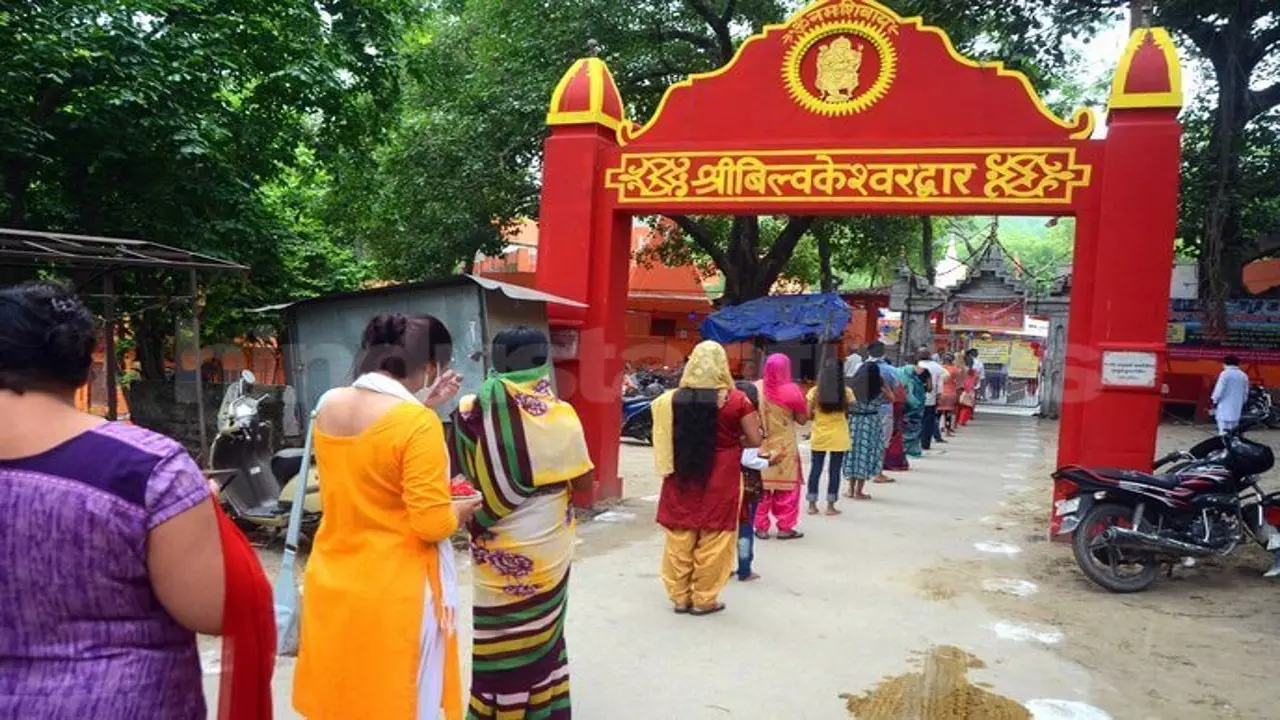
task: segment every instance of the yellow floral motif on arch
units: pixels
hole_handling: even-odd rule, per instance
[[[621,167],[608,170],[606,186],[612,188],[629,187],[643,197],[658,197],[681,198],[689,195],[689,179],[688,175],[691,165],[691,158],[654,155],[636,157],[634,164],[623,163]]]
[[[1082,166],[1074,163],[1074,152],[1054,157],[1044,152],[990,153],[985,160],[986,171],[985,196],[991,198],[1001,198],[1036,199],[1049,197],[1064,187],[1069,192],[1075,188],[1089,185],[1092,168],[1086,165]]]
[[[826,116],[846,116],[866,110],[886,95],[896,75],[897,65],[897,53],[891,42],[878,27],[863,21],[839,21],[818,25],[802,36],[792,45],[783,61],[783,79],[790,95],[796,102],[809,111]],[[825,40],[850,36],[864,40],[878,57],[880,66],[878,74],[870,83],[858,82],[857,92],[846,101],[832,102],[814,94],[806,85],[802,76],[802,65],[809,52],[815,50]]]

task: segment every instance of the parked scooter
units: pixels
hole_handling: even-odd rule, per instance
[[[1074,483],[1080,491],[1076,497],[1061,501],[1056,510],[1062,517],[1061,534],[1073,533],[1073,550],[1077,563],[1088,578],[1110,592],[1125,593],[1144,590],[1154,582],[1165,567],[1171,574],[1174,564],[1188,558],[1223,556],[1232,553],[1247,536],[1272,552],[1280,549],[1280,493],[1264,494],[1257,486],[1258,476],[1274,466],[1273,452],[1266,446],[1246,439],[1240,429],[1156,460],[1152,467],[1160,474],[1070,465],[1057,470],[1053,478]],[[1280,562],[1268,574],[1280,572]]]
[[[624,397],[622,407],[622,425],[621,436],[625,438],[632,438],[647,444],[652,444],[653,427],[651,406],[656,395],[646,394]]]
[[[304,449],[287,449],[271,454],[272,426],[260,417],[259,406],[265,396],[254,398],[252,392],[256,377],[246,369],[235,383],[228,388],[218,415],[218,434],[211,446],[209,456],[210,475],[219,479],[221,486],[219,498],[228,515],[247,531],[264,530],[278,536],[288,526],[290,510],[298,489]],[[317,472],[313,465],[305,491],[302,530],[309,538],[314,534],[322,513]]]
[[[632,376],[632,389],[623,393],[621,437],[637,439],[646,444],[651,444],[653,437],[653,425],[651,407],[653,400],[668,390],[678,386],[678,379],[665,367],[662,372],[641,369]]]

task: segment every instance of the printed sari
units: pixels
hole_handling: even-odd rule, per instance
[[[483,504],[470,523],[474,584],[474,632],[470,718],[570,718],[569,668],[563,632],[570,566],[575,544],[575,526],[568,483],[592,470],[580,421],[572,407],[553,395],[548,366],[489,378],[476,396],[463,397],[453,417],[454,455],[460,470],[483,494]]]
[[[906,454],[912,457],[919,457],[923,455],[922,438],[924,409],[927,392],[925,386],[916,370],[915,366],[906,366],[899,369],[899,373],[904,382],[906,389],[902,434]]]
[[[879,476],[884,469],[885,445],[883,439],[880,411],[881,403],[878,398],[871,402],[855,402],[850,408],[848,419],[848,427],[852,440],[852,450],[845,456],[844,471],[846,476],[854,480],[871,480]]]

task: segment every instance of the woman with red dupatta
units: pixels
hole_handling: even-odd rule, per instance
[[[0,574],[0,605],[7,621],[0,635],[0,717],[42,718],[206,720],[207,715],[195,634],[223,635],[223,670],[217,717],[223,720],[262,720],[271,717],[270,681],[274,662],[275,636],[270,587],[252,549],[219,508],[201,471],[178,442],[136,426],[109,421],[75,410],[75,392],[88,378],[95,344],[93,316],[75,295],[59,285],[39,283],[0,290],[0,415],[24,420],[7,426],[0,439],[0,556],[7,559]]]

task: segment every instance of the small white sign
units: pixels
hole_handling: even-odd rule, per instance
[[[1102,381],[1105,386],[1153,388],[1157,386],[1157,355],[1153,352],[1131,351],[1104,351],[1102,359]]]

